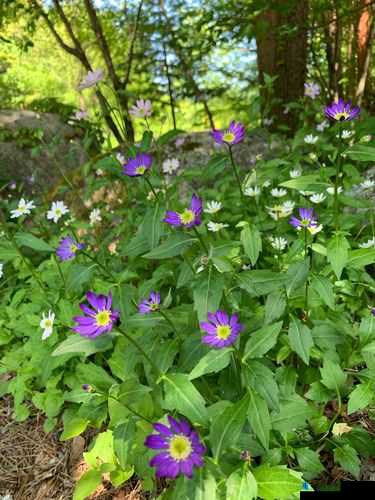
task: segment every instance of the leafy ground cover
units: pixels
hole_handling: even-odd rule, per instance
[[[152,130],[151,107],[142,101],[134,112],[146,127],[141,141],[84,167],[84,190],[69,179],[50,205],[43,199],[30,200],[18,193],[1,201],[1,232],[0,394],[13,396],[15,420],[27,420],[31,403],[46,415],[44,430],[51,433],[62,423],[61,441],[67,441],[94,427],[98,431],[89,451],[84,456],[88,469],[76,484],[74,499],[87,498],[106,477],[117,487],[136,476],[151,498],[294,499],[303,491],[338,484],[341,478],[359,479],[369,458],[374,455],[375,316],[373,307],[375,247],[373,194],[375,182],[366,172],[375,158],[372,117],[358,118],[358,110],[340,101],[323,110],[307,96],[301,108],[306,124],[290,141],[282,137],[283,151],[273,160],[256,159],[255,167],[248,171],[235,164],[233,152],[247,132],[241,123],[232,122],[225,131],[213,131],[212,140],[219,148],[207,164],[191,170],[180,170],[176,159],[163,157],[165,144],[182,139],[178,130],[157,137]]]

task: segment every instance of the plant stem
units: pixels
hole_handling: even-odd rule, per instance
[[[237,168],[235,164],[233,156],[232,149],[230,145],[228,145],[229,156],[233,170],[238,186],[240,193],[241,199],[243,203],[244,205],[245,203],[245,202],[243,193],[240,179]]]
[[[142,347],[139,344],[139,343],[128,334],[120,327],[116,326],[117,330],[121,332],[127,340],[133,344],[136,348],[148,362],[150,365],[155,371],[155,372],[159,374],[159,376],[163,376],[164,375],[158,367],[152,360]]]
[[[152,184],[148,178],[146,177],[148,176],[145,176],[143,177],[145,181],[148,185],[152,192],[157,202],[160,202],[159,197]]]
[[[160,311],[158,311],[162,317],[166,320],[171,327],[173,331],[180,341],[182,341],[182,339],[177,331],[174,324],[167,314],[161,309],[158,310]]]
[[[202,237],[195,226],[192,226],[193,229],[203,248],[207,255],[209,254],[209,251]]]
[[[308,289],[309,285],[308,276],[307,277],[305,287],[304,307],[307,318],[308,312]],[[307,238],[307,227],[305,227],[304,230],[304,251],[305,259],[306,259],[308,255]],[[310,274],[311,266],[311,261],[309,258],[309,272]]]
[[[342,154],[341,156],[343,142],[342,135],[342,127],[339,123],[339,136],[340,144],[339,142],[338,156],[336,162],[336,171],[334,191],[334,218],[335,230],[337,231],[339,227],[339,202],[338,197],[339,183],[341,174]]]

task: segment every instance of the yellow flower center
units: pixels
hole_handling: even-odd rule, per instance
[[[151,310],[153,311],[157,311],[158,309],[159,304],[157,303],[153,303],[155,302],[149,304]]]
[[[75,252],[79,249],[78,248],[75,244],[71,244],[70,249],[70,251],[73,253],[77,253]]]
[[[169,445],[169,452],[172,458],[176,460],[184,460],[189,457],[192,451],[192,447],[189,439],[182,435],[176,435],[171,438]]]
[[[19,206],[18,209],[18,211],[22,213],[25,212],[26,208],[25,206]]]
[[[63,214],[62,213],[61,209],[57,208],[55,211],[55,214],[59,216]]]
[[[53,327],[52,326],[52,321],[50,319],[46,319],[44,322],[44,327],[45,329]]]
[[[146,169],[145,166],[141,166],[143,165],[139,166],[136,168],[136,172],[138,175],[142,175],[144,174]]]
[[[349,118],[349,116],[350,116],[348,112],[339,112],[335,114],[335,119],[338,121],[343,121]]]
[[[216,329],[216,333],[218,338],[225,340],[229,337],[231,333],[231,329],[229,325],[218,325]]]
[[[193,222],[195,217],[194,213],[190,210],[189,209],[185,209],[180,215],[181,220],[182,224],[189,224]]]
[[[301,224],[304,226],[309,226],[309,225],[311,221],[308,219],[301,219]]]
[[[228,143],[232,143],[235,138],[235,135],[231,132],[228,131],[223,134],[223,141]]]
[[[110,323],[111,319],[110,320],[111,311],[107,310],[102,310],[98,314],[97,313],[95,317],[97,325],[98,326],[103,327],[101,326],[106,326]]]

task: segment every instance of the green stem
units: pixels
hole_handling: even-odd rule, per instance
[[[55,253],[53,256],[53,259],[58,270],[60,277],[62,281],[64,290],[66,289],[66,285],[65,278],[64,276],[60,265],[58,259],[57,260]]]
[[[341,151],[342,153],[342,146],[343,142],[342,135],[342,128],[340,123],[339,126],[339,138],[340,142],[338,152],[338,156],[336,162],[336,173],[335,177],[334,196],[334,218],[335,230],[337,231],[339,227],[339,202],[338,197],[339,183],[341,174],[342,156]]]
[[[240,179],[238,171],[234,161],[231,145],[228,145],[229,156],[233,170],[238,186],[240,193],[241,199],[244,205],[245,205],[245,202],[243,193]]]
[[[123,330],[121,327],[117,326],[117,330],[121,332],[127,340],[133,344],[136,348],[148,362],[150,365],[161,378],[164,375],[158,367],[149,356],[145,351],[139,344],[139,343]]]
[[[202,237],[198,231],[196,227],[197,226],[192,226],[193,229],[203,248],[207,255],[209,254],[209,251]]]
[[[309,281],[307,276],[305,287],[304,305],[304,309],[307,317],[308,313],[308,295]],[[307,229],[305,226],[304,231],[304,253],[305,259],[306,259],[308,255],[307,238]],[[311,266],[311,261],[309,258],[309,272],[310,274]]]
[[[153,186],[151,182],[148,178],[149,177],[145,176],[143,177],[145,181],[148,185],[154,196],[157,202],[160,202],[159,197]]]
[[[180,341],[182,341],[182,339],[177,331],[174,324],[167,314],[161,309],[158,310],[160,311],[158,311],[162,317],[166,320],[171,327],[173,331]]]

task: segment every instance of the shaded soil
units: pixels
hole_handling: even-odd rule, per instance
[[[0,495],[11,495],[12,500],[71,500],[75,483],[87,469],[81,455],[86,450],[90,440],[90,436],[78,437],[68,442],[59,442],[57,432],[46,434],[43,429],[44,417],[38,413],[21,423],[12,420],[10,398],[3,398],[0,402]],[[136,481],[129,481],[124,487],[115,489],[103,478],[103,483],[90,498],[90,500],[141,500],[145,498],[140,491],[140,483]]]

